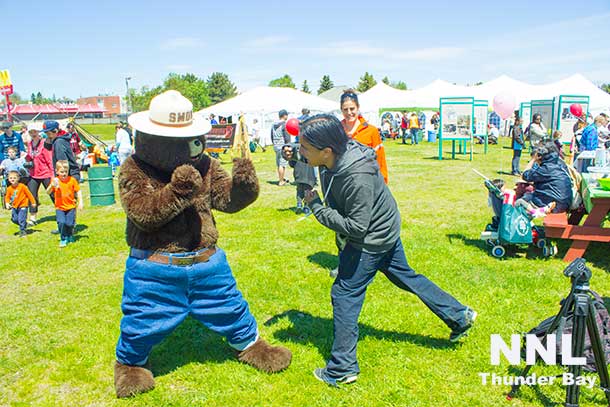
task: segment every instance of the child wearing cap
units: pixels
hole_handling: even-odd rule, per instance
[[[60,236],[60,242],[59,247],[64,248],[70,243],[74,243],[73,231],[76,218],[76,212],[77,204],[79,210],[83,210],[83,201],[79,183],[77,180],[69,175],[69,164],[67,160],[59,160],[56,164],[56,169],[57,177],[54,178],[46,191],[50,194],[54,194],[55,205],[56,209],[56,219]]]
[[[5,205],[6,209],[12,209],[11,221],[19,226],[19,236],[22,237],[26,236],[28,205],[36,208],[36,202],[33,196],[26,186],[20,182],[20,176],[18,171],[13,170],[8,172],[8,179],[9,185],[6,192],[5,199]]]

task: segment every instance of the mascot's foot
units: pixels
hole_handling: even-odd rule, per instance
[[[115,389],[117,397],[120,398],[130,397],[140,393],[146,392],[153,389],[155,384],[152,372],[144,367],[124,365],[116,361],[114,369],[114,375]]]
[[[238,357],[239,361],[246,363],[262,371],[269,373],[274,373],[285,369],[290,365],[292,356],[290,350],[279,346],[272,346],[262,339],[260,338],[251,346],[243,351],[239,352]]]

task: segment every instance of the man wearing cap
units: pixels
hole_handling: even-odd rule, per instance
[[[12,130],[13,123],[8,121],[1,122],[1,128],[2,132],[0,135],[0,162],[8,157],[8,151],[7,151],[10,146],[17,146],[19,153],[18,155],[25,155],[25,146],[21,134]]]
[[[69,175],[79,181],[80,181],[80,170],[70,144],[70,134],[59,128],[59,123],[56,121],[48,120],[44,122],[42,131],[47,135],[44,145],[45,148],[52,151],[53,168],[55,168],[58,160],[67,160],[69,164]]]
[[[178,92],[171,90],[152,98],[148,111],[132,114],[128,119],[135,131],[135,152],[122,163],[119,175],[119,195],[127,217],[126,238],[130,250],[126,265],[121,308],[123,312],[120,337],[116,347],[115,390],[118,397],[128,397],[154,388],[154,379],[147,363],[152,347],[159,343],[190,315],[215,332],[225,337],[240,361],[269,373],[283,370],[290,364],[291,354],[288,349],[268,344],[259,335],[256,321],[237,286],[223,250],[216,246],[219,234],[211,210],[234,213],[255,201],[260,190],[252,160],[237,158],[233,160],[232,175],[224,170],[218,161],[204,154],[205,136],[211,129],[210,122],[192,113],[192,103]]]
[[[285,173],[288,162],[282,157],[282,150],[283,146],[291,142],[290,136],[286,130],[286,122],[288,118],[288,112],[283,109],[278,112],[279,121],[273,124],[271,130],[271,138],[276,157],[276,162],[278,178],[278,185],[282,186],[286,185],[290,182],[285,178]]]

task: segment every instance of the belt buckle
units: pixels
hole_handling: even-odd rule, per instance
[[[176,257],[172,256],[171,259],[171,263],[172,265],[183,266],[188,266],[193,264],[194,262],[194,256]]]

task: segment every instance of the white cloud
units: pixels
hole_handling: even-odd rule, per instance
[[[256,38],[251,40],[244,43],[244,48],[272,48],[289,42],[290,38],[285,36],[266,36],[264,37]]]
[[[163,41],[160,45],[161,50],[169,50],[191,48],[198,48],[203,46],[203,42],[200,39],[192,37],[177,37],[179,38],[174,38]]]

